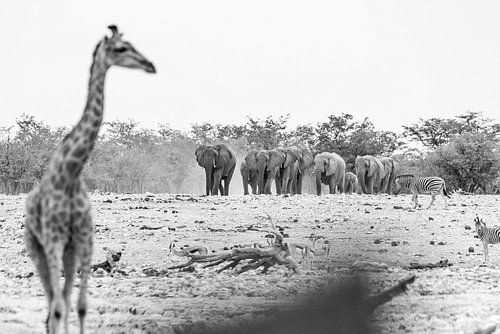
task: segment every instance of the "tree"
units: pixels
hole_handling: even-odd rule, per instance
[[[288,114],[284,116],[280,116],[276,119],[274,119],[270,116],[263,120],[259,119],[254,119],[248,116],[248,121],[246,125],[246,132],[247,142],[249,146],[249,149],[267,149],[265,150],[273,149],[280,146],[284,143],[286,136],[286,124],[290,115]]]
[[[453,119],[431,118],[426,120],[421,119],[415,124],[408,126],[403,126],[404,131],[403,135],[408,136],[412,139],[420,142],[428,148],[433,149],[449,142],[452,137],[456,135],[469,132],[474,133],[482,133],[486,135],[486,138],[493,140],[498,138],[500,134],[500,124],[494,124],[491,119],[483,117],[482,113],[469,111],[465,114],[457,116]]]
[[[355,130],[359,128],[360,124],[353,120],[353,115],[344,113],[338,116],[334,115],[328,116],[328,122],[318,123],[316,130],[318,141],[315,147],[316,152],[335,152],[341,155],[343,155],[350,150],[350,138]]]
[[[487,134],[478,132],[474,133],[469,132],[453,137],[449,144],[444,145],[437,149],[431,156],[432,161],[452,178],[457,187],[469,192],[474,192],[480,188],[486,193],[490,191],[494,182],[500,175],[500,145],[496,142],[490,139]]]
[[[389,154],[393,152],[402,145],[398,135],[392,132],[386,131],[377,131],[371,121],[367,117],[360,123],[355,121],[352,115],[344,113],[338,116],[332,115],[328,116],[329,122],[319,123],[316,129],[318,141],[315,147],[315,152],[336,152],[344,158],[349,170],[353,167],[356,156],[365,155],[374,155]]]

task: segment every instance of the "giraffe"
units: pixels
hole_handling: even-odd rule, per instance
[[[138,52],[129,42],[122,40],[122,35],[115,25],[108,26],[112,33],[111,37],[105,36],[97,45],[93,55],[93,61],[90,71],[87,102],[80,120],[56,149],[50,159],[48,168],[37,187],[32,190],[26,200],[25,230],[24,237],[27,251],[35,266],[47,296],[49,309],[46,325],[47,333],[59,333],[63,322],[65,332],[68,333],[68,316],[70,309],[70,300],[77,264],[80,265],[81,282],[77,303],[77,310],[79,319],[80,333],[84,333],[84,323],[87,310],[87,291],[93,245],[93,227],[90,203],[81,175],[81,171],[94,146],[103,117],[103,104],[105,76],[109,68],[114,65],[124,67],[141,69],[149,73],[156,73],[154,65]],[[61,261],[63,265],[65,279],[64,286],[61,292],[60,279]]]

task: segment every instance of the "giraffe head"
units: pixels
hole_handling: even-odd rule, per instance
[[[96,51],[97,56],[101,57],[107,67],[114,66],[118,66],[136,69],[141,69],[149,73],[157,73],[154,65],[139,52],[135,49],[131,43],[122,39],[122,33],[120,33],[115,25],[111,25],[108,27],[112,33],[112,37],[105,36],[99,45]]]

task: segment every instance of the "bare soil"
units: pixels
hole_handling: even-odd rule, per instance
[[[411,332],[472,333],[477,329],[500,323],[499,282],[500,247],[491,245],[489,265],[483,266],[483,247],[475,236],[473,219],[478,214],[489,226],[498,225],[500,197],[453,195],[446,210],[442,198],[437,199],[434,207],[428,210],[411,210],[411,196],[364,195],[246,196],[213,197],[162,195],[92,195],[95,221],[95,241],[94,264],[106,259],[105,247],[121,251],[123,256],[118,264],[119,272],[110,273],[97,272],[92,275],[90,286],[89,309],[86,326],[89,333],[178,333],[198,325],[208,327],[238,321],[252,321],[263,318],[270,307],[294,302],[331,283],[349,281],[359,271],[370,275],[366,282],[370,293],[377,293],[411,274],[418,277],[406,293],[379,307],[374,314],[373,324],[384,333]],[[43,333],[47,310],[46,300],[38,277],[26,253],[22,237],[25,196],[0,196],[0,333]],[[316,257],[312,263],[301,263],[301,275],[293,275],[284,267],[273,266],[265,276],[254,270],[235,277],[230,271],[216,274],[216,268],[203,269],[197,264],[193,273],[166,269],[188,259],[169,254],[169,245],[174,241],[177,248],[186,245],[204,245],[215,251],[222,251],[224,247],[266,242],[264,233],[247,230],[250,225],[264,229],[270,229],[263,212],[269,213],[277,225],[284,227],[288,242],[311,242],[307,237],[313,234],[322,236],[332,244],[330,258]],[[447,259],[451,267],[425,270],[408,270],[410,263],[434,263]],[[76,331],[78,322],[74,309],[70,316],[71,328]],[[430,196],[420,196],[421,203],[428,204]],[[141,229],[143,225],[162,228],[157,230]],[[76,303],[77,278],[72,300]]]

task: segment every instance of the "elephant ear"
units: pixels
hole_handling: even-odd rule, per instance
[[[296,147],[290,147],[285,149],[285,160],[283,166],[283,168],[287,168],[301,158],[302,154],[302,152]]]
[[[203,164],[203,154],[205,151],[207,147],[206,145],[201,145],[196,149],[195,153],[196,159],[200,167],[204,167]]]
[[[379,175],[380,179],[383,179],[385,177],[386,173],[384,164],[378,158],[374,158],[374,161],[372,163],[376,164],[374,165],[377,166],[378,166]]]
[[[326,176],[329,176],[334,175],[338,168],[338,163],[337,159],[333,156],[329,156],[328,158],[328,162],[326,170]]]
[[[400,172],[400,163],[398,161],[394,160],[393,161],[393,174],[396,175]]]
[[[214,147],[217,153],[215,161],[215,167],[217,168],[221,168],[228,164],[229,163],[231,159],[233,159],[234,155],[227,145],[223,144],[218,144]]]
[[[270,157],[267,166],[267,170],[270,171],[282,166],[285,160],[285,153],[281,150],[283,149],[274,149],[268,152],[270,152]]]
[[[303,172],[307,169],[312,165],[314,161],[312,152],[307,148],[303,148],[301,149],[302,153],[302,156],[299,163],[299,172]]]
[[[393,171],[393,161],[391,158],[385,157],[378,157],[379,159],[382,163],[384,167],[385,176],[390,175]]]
[[[246,165],[247,165],[249,169],[254,170],[258,169],[257,168],[257,152],[259,151],[253,150],[249,152],[245,158]]]

